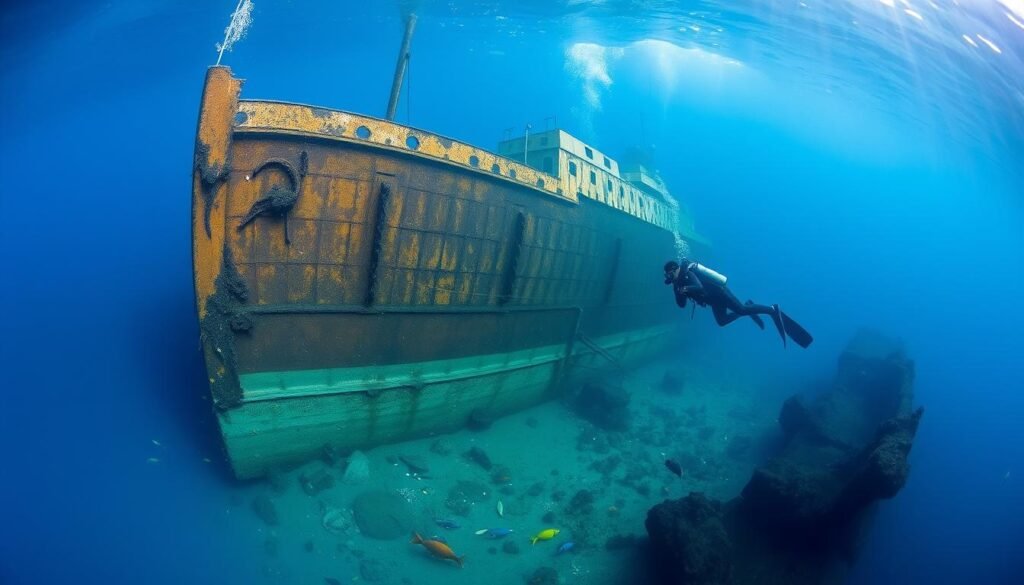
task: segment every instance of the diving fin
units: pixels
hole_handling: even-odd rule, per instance
[[[748,315],[756,324],[761,330],[764,330],[765,326],[763,321],[759,315],[755,314]],[[749,306],[753,304],[753,300],[749,300],[744,304]]]
[[[783,319],[783,314],[778,304],[771,305],[773,311],[770,315],[776,327],[783,342],[784,348],[786,345],[786,331]]]
[[[813,337],[801,326],[786,314],[780,311],[781,317],[786,334],[796,343],[803,348],[807,348],[813,341]]]

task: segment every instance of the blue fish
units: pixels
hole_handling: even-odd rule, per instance
[[[575,543],[571,541],[567,541],[560,545],[556,552],[556,556],[570,551],[575,547]]]
[[[435,519],[435,523],[440,527],[449,530],[454,530],[460,528],[460,524],[452,520],[446,519]]]
[[[483,529],[476,532],[477,535],[481,535],[491,539],[498,539],[503,538],[514,532],[514,530],[509,528],[491,528],[489,529]]]

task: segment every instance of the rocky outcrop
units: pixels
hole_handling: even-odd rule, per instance
[[[651,509],[647,524],[656,561],[665,582],[682,584],[755,583],[828,583],[842,578],[843,570],[855,553],[871,510],[878,501],[895,496],[906,482],[909,472],[908,456],[924,409],[912,410],[913,362],[906,358],[898,343],[871,332],[860,332],[839,359],[838,374],[830,389],[808,401],[796,395],[785,401],[779,416],[783,444],[776,455],[755,471],[739,497],[720,506],[695,494],[674,502],[667,501]],[[711,542],[724,556],[701,556]],[[713,564],[717,572],[706,568]]]
[[[692,493],[686,497],[673,501],[666,501],[653,507],[648,513],[645,524],[650,538],[652,553],[660,560],[658,571],[664,581],[674,583],[725,584],[730,582],[732,571],[732,543],[722,522],[722,508],[720,503],[699,493]]]
[[[299,481],[300,485],[305,493],[310,496],[314,496],[327,489],[334,487],[335,483],[334,477],[324,468],[319,465],[314,468],[307,470],[300,474]]]
[[[375,539],[388,540],[408,536],[415,527],[416,521],[414,512],[405,498],[394,492],[379,490],[371,490],[358,495],[353,502],[352,506],[354,519],[358,528],[363,535]]]
[[[852,479],[848,482],[840,499],[840,505],[850,508],[862,507],[875,500],[888,499],[894,497],[906,483],[910,470],[908,458],[919,423],[923,413],[923,408],[919,408],[911,414],[891,419],[885,422],[880,426],[875,440],[866,447],[855,461],[855,468]]]
[[[357,450],[351,454],[348,458],[343,477],[343,482],[351,485],[356,484],[360,484],[368,480],[370,476],[369,461],[368,457],[362,452]]]
[[[269,526],[273,527],[279,525],[279,516],[276,507],[271,499],[264,494],[261,494],[252,501],[251,507],[255,514]]]
[[[631,416],[628,406],[630,399],[629,393],[619,384],[603,381],[586,383],[571,399],[571,406],[578,415],[604,430],[615,431],[623,431],[629,428]]]
[[[786,401],[778,418],[785,440],[781,452],[765,465],[757,469],[742,493],[741,508],[746,517],[769,531],[785,531],[788,537],[823,546],[841,546],[849,550],[856,522],[863,511],[874,502],[894,496],[904,484],[909,470],[907,459],[923,409],[911,412],[913,363],[905,357],[898,344],[875,333],[860,332],[839,359],[838,373],[831,389],[808,402],[797,395]]]

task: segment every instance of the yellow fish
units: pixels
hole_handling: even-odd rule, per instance
[[[561,531],[558,529],[549,528],[542,531],[536,534],[531,540],[531,544],[535,544],[539,540],[543,541],[552,539]]]

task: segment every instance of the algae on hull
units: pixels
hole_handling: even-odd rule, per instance
[[[215,406],[221,411],[229,409],[241,403],[242,391],[238,378],[234,339],[235,331],[249,333],[253,326],[251,317],[240,310],[249,297],[249,292],[234,263],[230,247],[225,244],[222,269],[215,281],[215,292],[207,299],[207,314],[200,324],[201,335],[213,348],[224,369],[223,374],[210,377],[210,384]]]

